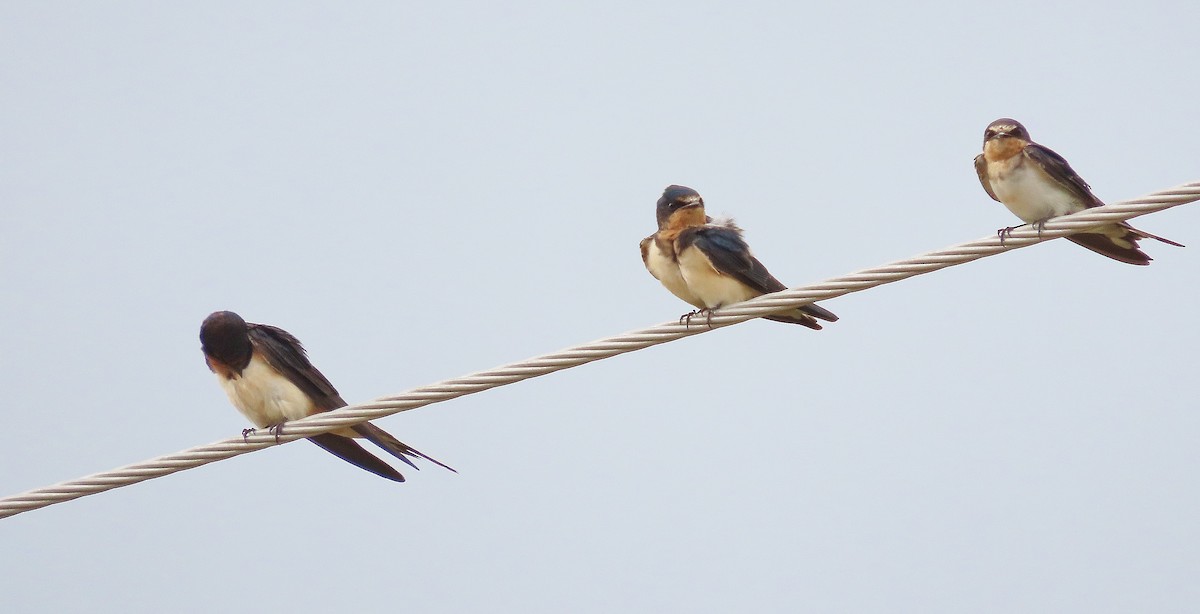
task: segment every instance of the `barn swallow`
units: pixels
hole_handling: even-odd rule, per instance
[[[643,261],[648,271],[676,296],[697,307],[697,311],[684,315],[680,320],[734,303],[786,289],[752,254],[742,235],[742,230],[731,220],[714,221],[706,215],[703,200],[694,189],[678,185],[668,186],[657,203],[657,232],[641,241],[640,247]],[[797,324],[818,330],[822,328],[817,319],[833,322],[839,320],[836,315],[814,303],[764,317],[769,320]]]
[[[1092,192],[1089,185],[1073,170],[1065,159],[1050,149],[1032,141],[1026,128],[1015,119],[1001,118],[991,123],[985,130],[983,152],[975,158],[975,167],[981,184],[990,197],[1000,202],[1021,219],[1040,230],[1048,219],[1104,205]],[[1148,265],[1152,259],[1138,248],[1138,239],[1149,238],[1183,248],[1179,243],[1136,229],[1126,222],[1102,224],[1089,232],[1070,235],[1065,238],[1095,252],[1122,262],[1137,265]],[[997,230],[1002,239],[1016,227]]]
[[[219,310],[208,316],[201,325],[200,338],[207,365],[214,372],[233,405],[258,428],[268,427],[278,436],[285,422],[336,409],[347,405],[330,382],[310,362],[302,345],[294,336],[277,327],[246,322],[237,313]],[[416,466],[408,457],[423,458],[452,471],[450,467],[408,446],[373,424],[364,422],[334,431],[308,437],[316,445],[350,463],[387,479],[403,483],[404,477],[397,470],[359,445],[353,438],[365,438],[417,470]],[[255,429],[246,429],[244,435]]]

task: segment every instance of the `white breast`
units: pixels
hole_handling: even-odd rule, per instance
[[[711,309],[746,300],[762,294],[732,277],[718,273],[704,253],[694,247],[689,247],[679,254],[679,269],[688,289],[699,301],[696,305]]]
[[[218,379],[233,405],[254,425],[261,428],[276,425],[286,421],[298,419],[311,414],[314,408],[312,401],[296,386],[268,365],[259,355],[255,354],[248,365],[242,372],[240,377],[228,380],[218,375]]]
[[[700,308],[706,307],[701,300],[692,293],[680,270],[679,265],[662,252],[658,247],[657,242],[652,239],[648,244],[647,255],[645,263],[648,271],[664,285],[671,293],[688,303]]]
[[[988,168],[990,184],[996,196],[1009,210],[1026,223],[1032,223],[1082,210],[1086,207],[1070,192],[1057,184],[1033,164],[1025,162],[1023,156],[1017,155],[1004,161],[988,163]]]

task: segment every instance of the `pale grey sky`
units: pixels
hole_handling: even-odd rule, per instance
[[[7,495],[235,435],[246,425],[203,364],[196,332],[207,313],[221,308],[292,331],[349,401],[360,401],[671,319],[690,309],[645,273],[636,244],[654,229],[654,202],[668,183],[697,188],[713,213],[736,216],[757,254],[782,281],[796,286],[986,235],[1018,220],[979,188],[971,163],[989,121],[1009,115],[1069,160],[1103,199],[1125,199],[1198,178],[1195,3],[1178,1],[1100,8],[1091,3],[807,3],[299,3],[0,3],[0,282],[0,382],[8,394],[0,495]],[[0,610],[15,611],[733,612],[1194,612],[1200,605],[1200,514],[1195,309],[1200,261],[1200,205],[1137,219],[1135,225],[1193,247],[1147,243],[1153,266],[1125,266],[1060,240],[822,304],[843,318],[820,332],[761,320],[378,421],[380,426],[461,472],[427,466],[400,486],[357,470],[303,441],[0,521]]]

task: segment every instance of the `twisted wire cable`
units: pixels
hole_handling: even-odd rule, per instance
[[[1039,231],[1027,225],[1019,227],[1002,240],[995,235],[818,283],[777,292],[713,311],[711,317],[699,316],[689,321],[674,321],[614,336],[515,363],[413,389],[406,392],[288,422],[278,443],[284,443],[324,432],[502,386],[704,332],[821,300],[861,291],[1092,228],[1100,224],[1118,222],[1200,200],[1200,180],[1132,199],[1052,219]],[[262,431],[245,437],[239,436],[89,476],[36,489],[0,499],[0,518],[155,478],[276,445],[276,436]]]

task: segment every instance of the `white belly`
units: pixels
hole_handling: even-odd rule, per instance
[[[227,380],[218,375],[218,379],[233,405],[254,425],[261,428],[276,425],[286,421],[298,419],[313,413],[313,403],[300,389],[269,366],[256,353],[239,378]]]
[[[990,184],[997,198],[1014,214],[1026,223],[1032,223],[1083,210],[1085,206],[1072,193],[1061,187],[1033,165],[1028,163],[1023,163],[1023,158],[1019,155],[1002,162],[989,164]]]
[[[671,293],[688,303],[700,308],[706,307],[693,293],[685,280],[678,264],[665,255],[658,247],[656,241],[651,240],[648,246],[647,255],[645,264],[650,273],[662,283]]]
[[[761,293],[747,286],[734,278],[717,272],[705,255],[698,248],[690,247],[679,254],[679,269],[690,293],[698,299],[697,306],[713,309],[730,304],[743,301],[761,295]]]

